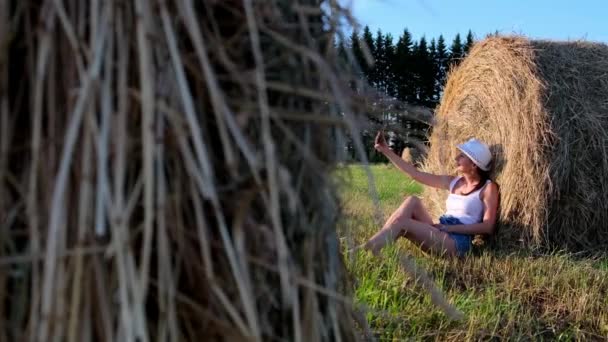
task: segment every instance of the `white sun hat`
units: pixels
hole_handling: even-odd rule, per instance
[[[468,157],[481,169],[485,171],[489,171],[492,157],[489,147],[484,143],[474,138],[472,138],[464,143],[457,146],[464,154]]]

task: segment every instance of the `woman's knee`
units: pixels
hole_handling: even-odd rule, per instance
[[[393,215],[395,221],[400,221],[404,219],[408,219],[412,218],[414,211],[420,203],[420,199],[415,196],[408,196],[396,211]]]
[[[408,211],[413,214],[413,212],[419,208],[422,204],[422,203],[419,197],[415,196],[407,196],[402,204],[400,209],[406,211]]]
[[[420,198],[412,195],[413,196],[406,196],[404,201],[402,204],[403,207],[410,206],[416,206],[420,204],[421,202]]]

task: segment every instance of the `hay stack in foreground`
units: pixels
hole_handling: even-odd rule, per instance
[[[471,137],[478,137],[492,146],[496,160],[494,176],[501,188],[500,243],[508,243],[520,238],[531,246],[558,247],[573,250],[594,250],[608,245],[608,81],[608,49],[607,45],[584,42],[566,42],[532,41],[519,37],[493,37],[477,43],[468,56],[449,76],[442,101],[437,111],[437,124],[431,136],[431,147],[425,165],[427,171],[454,174],[455,145]],[[445,192],[429,190],[425,196],[436,215],[444,208]]]
[[[334,34],[345,13],[334,3],[315,1],[193,1],[185,0],[41,1],[0,1],[0,154],[0,219],[2,223],[0,258],[0,341],[307,341],[356,339],[350,302],[339,295],[342,273],[335,223],[339,211],[329,173],[342,152],[340,139],[350,113],[348,77],[353,74],[335,59]]]

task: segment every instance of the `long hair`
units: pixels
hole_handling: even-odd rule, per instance
[[[475,188],[466,194],[463,195],[468,195],[480,189],[486,184],[487,180],[490,180],[490,176],[491,168],[487,171],[482,170],[481,168],[477,167],[478,173],[480,177],[480,181],[479,182],[475,187]]]

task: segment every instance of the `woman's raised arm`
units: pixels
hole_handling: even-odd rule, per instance
[[[379,131],[375,139],[375,149],[384,155],[399,169],[417,181],[428,186],[443,189],[449,189],[450,182],[453,180],[453,176],[441,175],[436,175],[420,171],[415,166],[401,158],[388,147],[384,137],[383,132]]]

